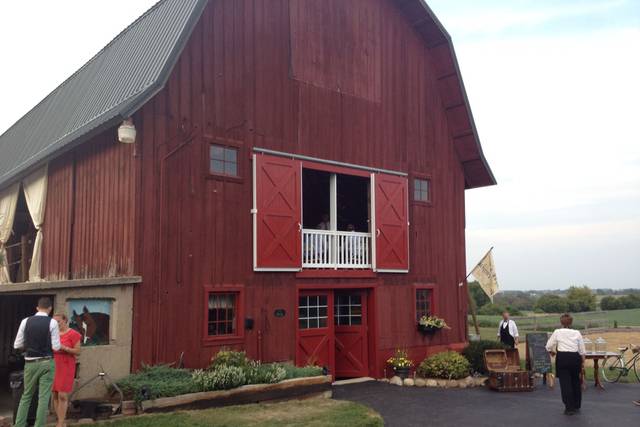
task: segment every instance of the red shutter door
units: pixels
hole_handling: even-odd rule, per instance
[[[406,177],[383,174],[375,174],[375,187],[376,265],[376,271],[407,272],[409,267],[408,244],[408,181]]]
[[[280,157],[264,155],[255,155],[255,162],[255,215],[255,230],[256,235],[255,248],[255,269],[296,270],[301,269],[301,233],[300,229],[301,213],[301,162]]]

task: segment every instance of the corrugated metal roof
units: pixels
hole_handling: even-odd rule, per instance
[[[80,143],[96,133],[128,117],[163,87],[179,55],[187,41],[208,0],[161,0],[136,20],[90,60],[4,133],[0,137],[0,187],[42,162],[55,153]]]

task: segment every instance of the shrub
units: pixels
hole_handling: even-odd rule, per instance
[[[240,386],[246,384],[246,378],[245,371],[242,367],[220,365],[212,369],[206,370],[197,370],[192,373],[192,378],[193,382],[199,391],[204,391],[225,390],[235,388]]]
[[[486,373],[484,362],[484,351],[490,349],[502,349],[508,347],[498,341],[486,340],[479,340],[481,341],[470,342],[468,346],[462,351],[462,354],[469,362],[472,372]]]
[[[453,351],[449,351],[436,354],[424,360],[418,367],[418,374],[424,377],[431,378],[454,379],[459,379],[468,376],[470,372],[470,365],[468,360],[459,353]]]
[[[270,384],[279,382],[285,379],[287,375],[287,371],[280,364],[262,364],[259,362],[251,361],[245,369],[245,373],[247,384]]]
[[[218,352],[212,359],[209,369],[213,369],[220,366],[230,366],[244,368],[248,366],[250,362],[246,355],[245,351],[236,351],[223,349]]]
[[[191,372],[185,369],[177,369],[164,365],[157,366],[145,366],[138,372],[127,376],[115,382],[120,389],[121,389],[126,399],[140,401],[147,399],[153,399],[161,397],[168,397],[190,393],[197,391],[192,379]]]
[[[319,376],[323,375],[323,368],[316,366],[311,365],[303,367],[298,367],[291,364],[286,363],[280,365],[286,372],[286,379]]]

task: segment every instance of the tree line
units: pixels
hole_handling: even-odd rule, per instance
[[[556,293],[529,291],[508,291],[496,294],[493,304],[476,281],[469,283],[469,291],[476,304],[478,314],[487,315],[498,315],[507,310],[513,315],[522,315],[522,312],[529,311],[544,313],[580,312],[595,311],[598,307],[596,295],[602,295],[599,289],[595,291],[586,286],[572,286],[566,291]],[[603,297],[599,304],[601,310],[611,310],[640,308],[640,290],[628,290],[626,295],[618,296],[610,295]]]

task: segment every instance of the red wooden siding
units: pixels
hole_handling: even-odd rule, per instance
[[[136,185],[139,189],[135,272],[143,276],[143,284],[135,288],[134,333],[134,363],[174,361],[183,350],[187,366],[203,366],[221,345],[245,348],[251,356],[269,360],[296,360],[296,287],[308,285],[351,287],[354,280],[346,277],[305,279],[290,273],[253,272],[251,148],[258,147],[369,166],[431,176],[434,199],[430,206],[409,204],[409,274],[381,274],[357,282],[374,290],[376,305],[369,305],[377,347],[370,351],[376,375],[381,375],[385,357],[397,346],[407,347],[417,359],[437,347],[465,341],[465,298],[457,286],[465,278],[464,229],[464,175],[453,144],[436,77],[434,56],[400,11],[389,0],[333,1],[317,16],[302,9],[326,2],[278,0],[211,0],[169,79],[167,86],[133,117],[139,133]],[[202,342],[203,287],[244,284],[245,316],[254,319],[254,328],[245,332],[244,339],[213,344]],[[452,328],[427,339],[415,330],[413,283],[433,283],[437,288],[436,314],[445,318]],[[212,178],[207,173],[207,144],[216,140],[232,140],[240,143],[240,179]],[[302,28],[325,28],[314,20],[323,17],[346,28],[333,28],[340,36],[323,37],[326,31],[305,33]],[[336,52],[353,51],[368,48],[369,56],[357,53],[350,64]],[[312,58],[329,58],[324,69]],[[274,317],[274,309],[285,309],[285,317]],[[313,48],[308,52],[301,51],[307,42]]]
[[[75,150],[51,162],[49,169],[49,178],[44,230],[43,259],[43,276],[48,280],[105,277],[131,275],[133,271],[134,226],[135,210],[133,162],[133,147],[118,143],[114,128],[94,138]]]

